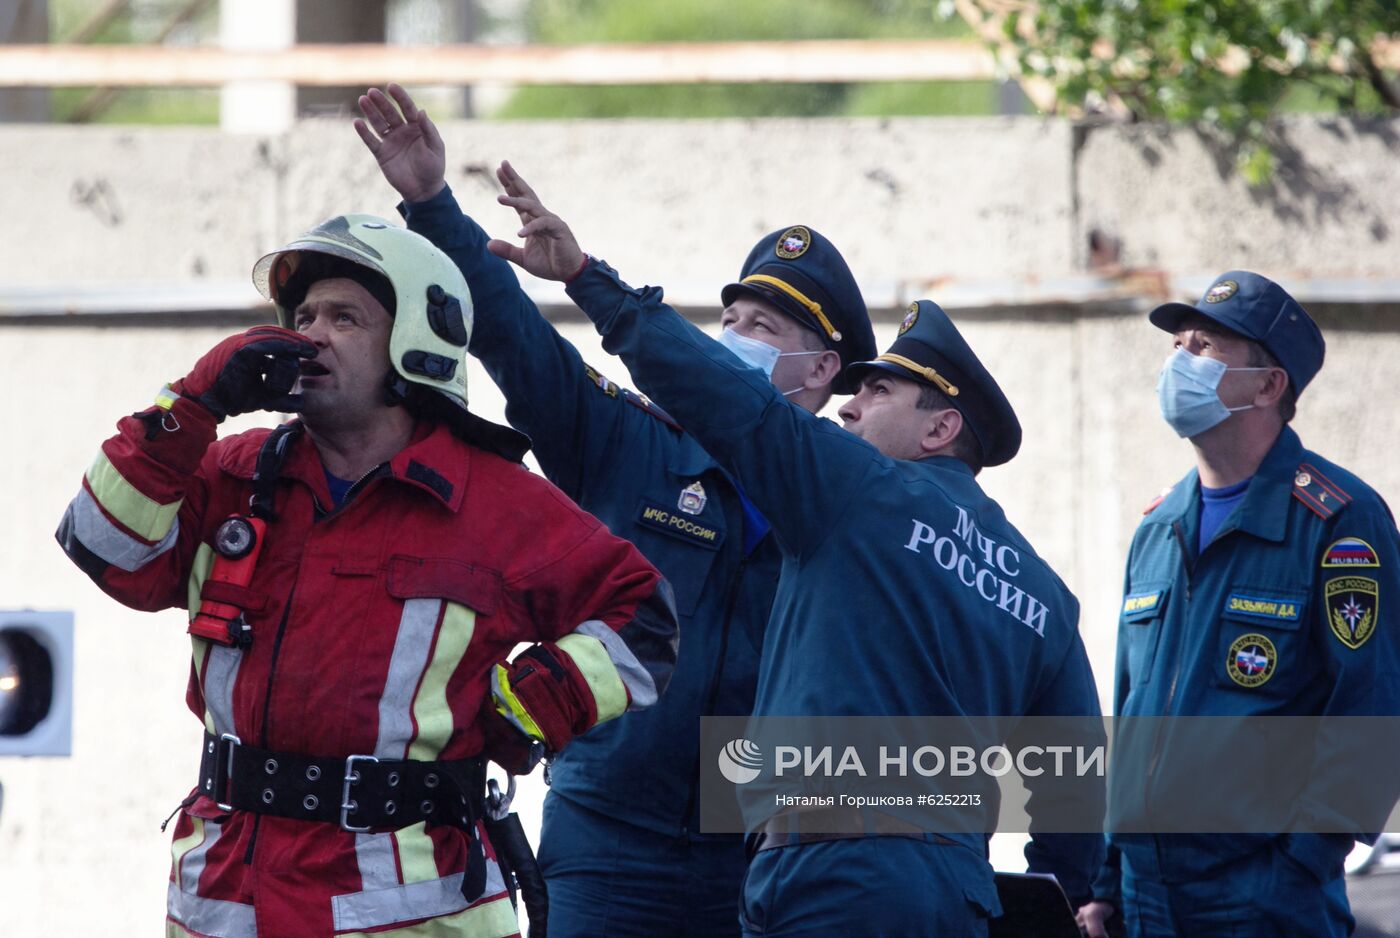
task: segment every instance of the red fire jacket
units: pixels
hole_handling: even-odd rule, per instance
[[[254,637],[246,649],[193,638],[193,661],[187,703],[211,735],[231,733],[261,748],[325,757],[365,754],[387,759],[450,760],[480,754],[493,670],[519,642],[542,643],[563,666],[551,674],[565,721],[575,732],[653,702],[669,678],[677,643],[668,585],[640,554],[527,469],[460,441],[444,427],[420,424],[410,444],[333,508],[321,460],[309,437],[294,440],[281,471],[271,523],[250,585],[211,590],[244,609]],[[486,894],[471,902],[461,894],[469,836],[447,824],[353,833],[333,824],[222,810],[201,796],[186,807],[175,830],[168,907],[168,934],[228,938],[354,934],[507,936],[519,929],[488,842]],[[215,421],[197,402],[177,398],[172,408],[124,418],[86,474],[57,534],[68,555],[111,596],[134,609],[197,608],[213,560],[213,532],[227,516],[247,511],[256,456],[269,430],[253,430],[215,443]]]

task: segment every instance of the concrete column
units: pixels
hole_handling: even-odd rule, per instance
[[[384,43],[386,39],[386,14],[387,0],[357,0],[353,4],[340,0],[295,0],[296,16],[296,42],[303,44],[326,43]],[[341,115],[357,113],[357,97],[366,90],[361,86],[351,87],[301,87],[296,92],[297,114],[332,114]],[[384,76],[386,82],[395,76]]]
[[[40,44],[49,42],[48,0],[10,0],[0,4],[0,44]],[[0,89],[0,122],[47,122],[51,120],[50,91],[42,88]]]
[[[294,43],[297,10],[295,0],[220,0],[220,42],[224,48],[232,50],[273,50],[289,47]],[[240,133],[280,133],[290,128],[296,115],[296,87],[290,83],[275,81],[241,81],[228,83],[221,90],[221,126],[224,131]]]

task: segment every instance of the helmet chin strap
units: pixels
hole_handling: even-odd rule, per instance
[[[409,393],[409,383],[391,367],[384,378],[384,404],[391,407],[402,405],[406,400]]]

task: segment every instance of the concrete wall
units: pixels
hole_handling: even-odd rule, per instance
[[[1229,159],[1193,133],[1146,127],[1076,127],[1062,122],[1012,117],[979,119],[539,122],[447,124],[450,181],[491,230],[513,231],[512,214],[495,205],[494,165],[509,157],[589,246],[625,269],[669,286],[710,284],[737,266],[756,236],[799,219],[831,234],[863,281],[874,284],[1013,278],[1047,280],[1086,270],[1088,234],[1096,229],[1121,241],[1121,259],[1126,265],[1205,275],[1232,264],[1310,277],[1392,276],[1400,195],[1400,121],[1352,122],[1301,120],[1283,126],[1284,148],[1272,186],[1255,192],[1229,171]],[[247,258],[330,214],[352,209],[389,213],[396,201],[346,121],[304,121],[285,135],[258,137],[203,130],[0,126],[1,195],[12,219],[24,219],[24,237],[9,237],[0,260],[0,282],[8,286],[62,283],[161,282],[244,277]]]
[[[453,183],[468,206],[502,234],[515,229],[511,215],[498,207],[485,168],[509,155],[594,249],[632,278],[711,296],[731,275],[758,234],[800,220],[827,232],[845,248],[857,275],[872,285],[958,278],[1052,279],[1083,272],[1088,231],[1095,226],[1122,239],[1124,261],[1190,274],[1243,264],[1284,275],[1387,277],[1400,178],[1390,126],[1306,124],[1288,128],[1322,184],[1257,197],[1228,176],[1192,136],[1120,128],[1081,130],[1052,121],[988,120],[453,125],[447,128]],[[72,608],[78,627],[76,723],[72,759],[0,760],[0,932],[146,935],[160,927],[169,842],[157,827],[192,784],[199,723],[182,706],[189,660],[182,613],[135,614],[110,601],[67,563],[51,534],[93,453],[118,416],[143,407],[161,384],[179,376],[214,341],[251,320],[194,315],[160,320],[96,317],[60,322],[0,317],[0,520],[0,607]],[[314,122],[276,139],[199,132],[0,128],[1,193],[11,227],[0,255],[0,283],[7,287],[193,282],[244,278],[253,258],[325,215],[353,208],[389,214],[395,202],[346,125]],[[958,320],[1019,411],[1027,434],[1019,458],[982,476],[986,487],[1081,598],[1085,639],[1107,698],[1123,556],[1142,506],[1189,467],[1190,454],[1157,417],[1153,388],[1170,342],[1144,322],[1145,297],[1107,304],[967,309]],[[1310,305],[1329,339],[1328,365],[1303,397],[1296,427],[1311,446],[1359,473],[1392,500],[1400,498],[1400,410],[1390,386],[1400,345],[1396,304]],[[618,364],[605,362],[590,328],[572,318],[560,327],[607,374],[626,380]],[[476,410],[499,420],[500,396],[474,364],[468,373]],[[901,310],[877,310],[879,345],[891,342]],[[531,815],[540,793],[536,784],[523,796]]]

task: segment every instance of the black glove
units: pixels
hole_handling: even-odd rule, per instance
[[[187,376],[172,385],[172,390],[184,397],[196,399],[221,421],[224,417],[259,410],[294,412],[301,408],[301,395],[290,393],[299,376],[300,360],[316,357],[317,347],[310,340],[291,330],[273,326],[258,326],[222,341],[202,357]]]

